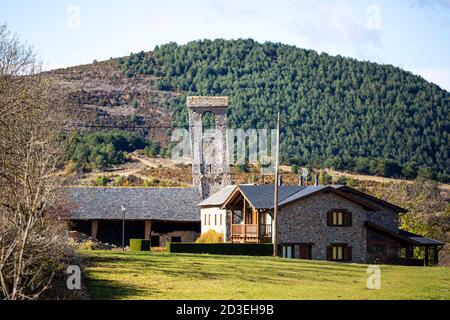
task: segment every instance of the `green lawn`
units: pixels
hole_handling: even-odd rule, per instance
[[[85,273],[85,284],[91,297],[95,299],[450,299],[450,267],[419,267],[381,266],[381,290],[370,290],[366,288],[367,266],[355,264],[346,264],[265,257],[227,256],[159,253],[138,253],[102,251],[87,251],[83,253],[89,257],[89,265]]]

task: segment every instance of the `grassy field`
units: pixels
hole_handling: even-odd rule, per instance
[[[102,251],[88,251],[83,253],[89,258],[89,265],[85,273],[85,284],[90,297],[94,299],[450,299],[450,267],[419,267],[381,266],[381,290],[370,290],[366,288],[367,274],[365,265],[335,263],[264,257],[225,256],[157,253],[138,253]]]

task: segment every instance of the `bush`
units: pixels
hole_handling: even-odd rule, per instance
[[[77,247],[78,250],[94,250],[94,246],[95,246],[93,241],[92,240],[88,240],[78,244]]]
[[[150,240],[140,239],[130,239],[130,251],[150,251],[151,246],[151,242]]]
[[[148,157],[154,157],[160,154],[161,150],[160,144],[157,142],[149,141],[147,146],[144,149],[144,155]]]
[[[339,176],[339,177],[336,182],[337,184],[342,185],[347,185],[348,181],[348,180],[347,176]]]
[[[100,175],[95,178],[94,182],[96,186],[106,186],[108,184],[109,180],[110,179],[106,176]]]
[[[227,255],[238,255],[261,256],[271,256],[273,253],[273,244],[253,244],[219,243],[215,244],[211,243],[168,243],[167,247],[167,251],[173,253],[195,253]]]
[[[211,229],[206,232],[201,234],[201,235],[196,241],[196,243],[223,243],[223,238],[224,240],[223,233],[219,233],[214,230]]]
[[[247,173],[249,172],[249,168],[248,163],[243,163],[245,164],[240,164],[236,165],[236,167],[237,171],[243,173]]]
[[[152,177],[153,178],[146,179],[143,184],[144,187],[155,187],[159,185],[160,184],[160,180],[158,178]]]

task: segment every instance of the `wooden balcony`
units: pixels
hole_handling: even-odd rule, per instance
[[[264,243],[271,242],[272,232],[272,226],[269,224],[232,224],[231,229],[231,242],[238,242],[243,243],[247,242],[258,243]]]

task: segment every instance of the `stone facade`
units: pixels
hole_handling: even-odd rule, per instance
[[[200,233],[195,231],[172,231],[174,232],[164,233],[165,234],[152,233],[152,236],[159,236],[160,243],[160,247],[165,247],[168,242],[170,242],[172,237],[181,237],[181,242],[195,242],[198,238],[200,235]]]
[[[206,198],[210,195],[219,191],[225,186],[231,184],[231,176],[228,155],[227,130],[227,117],[228,97],[187,97],[187,103],[189,114],[189,118],[192,158],[192,166],[193,186],[198,188],[199,193],[202,198]],[[213,113],[215,121],[215,128],[211,130],[203,130],[203,117],[206,113]]]
[[[327,247],[333,243],[345,243],[352,247],[352,261],[366,262],[366,230],[364,223],[367,218],[367,211],[357,204],[332,193],[319,193],[308,198],[290,204],[280,209],[280,218],[277,238],[279,243],[312,243],[312,259],[319,260],[327,260]],[[346,209],[352,211],[352,226],[327,226],[327,212],[332,209]]]
[[[397,232],[399,228],[399,221],[397,213],[394,210],[387,206],[382,205],[366,197],[363,197],[360,195],[352,193],[352,197],[368,202],[379,210],[368,212],[367,220],[378,225],[393,231]]]

